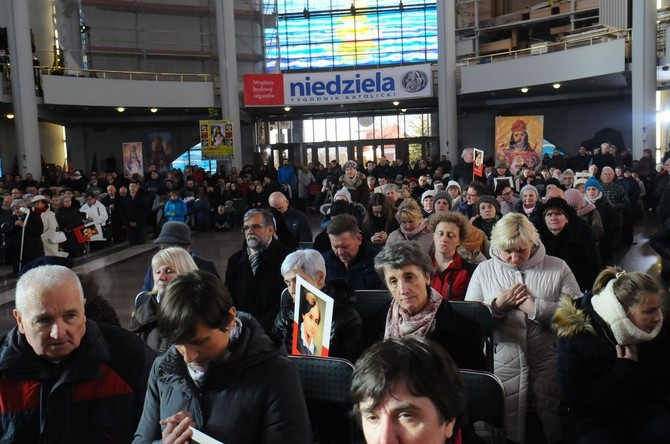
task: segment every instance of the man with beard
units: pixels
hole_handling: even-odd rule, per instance
[[[285,286],[281,272],[281,265],[285,258],[292,250],[272,238],[275,232],[274,219],[270,212],[260,209],[251,209],[244,214],[242,230],[245,236],[246,245],[242,249],[231,256],[228,261],[225,280],[225,284],[233,297],[235,307],[242,311],[250,313],[265,327],[269,327],[273,321],[279,308],[280,295]]]

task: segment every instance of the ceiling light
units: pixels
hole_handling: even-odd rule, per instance
[[[530,90],[526,87],[522,87],[524,88],[521,88],[521,92],[524,93],[526,93]]]
[[[395,106],[398,106],[399,105],[399,101],[394,101],[391,103]]]
[[[152,113],[156,113],[158,110],[158,108],[151,108],[150,111]]]
[[[291,109],[291,107],[287,107],[289,106],[285,107],[284,106],[284,110],[287,112],[289,112]]]
[[[408,109],[405,108],[401,109],[401,112],[405,113],[407,110]]]
[[[555,83],[552,85],[554,89],[559,89],[561,86],[561,84],[559,83]]]
[[[7,119],[14,119],[15,115],[10,113],[6,115]]]
[[[120,114],[121,113],[125,111],[125,108],[122,107],[118,107],[117,110]]]

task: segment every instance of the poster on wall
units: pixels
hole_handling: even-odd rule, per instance
[[[484,177],[484,151],[480,149],[474,147],[474,157],[473,174],[478,177]]]
[[[143,178],[144,171],[143,163],[142,142],[126,142],[122,144],[123,155],[124,173],[124,177],[131,178],[134,174],[138,174]]]
[[[149,155],[149,164],[152,164],[156,166],[157,171],[164,172],[171,168],[171,151],[172,141],[170,132],[152,132],[147,134],[148,145],[150,150]]]
[[[200,130],[200,135],[202,154],[202,160],[233,160],[233,142],[234,138],[232,121],[226,120],[202,120],[199,122]]]
[[[296,282],[292,349],[291,353],[295,355],[310,355],[327,357],[329,353],[333,311],[334,307],[334,299],[307,282],[301,277],[297,275]]]
[[[535,169],[541,163],[541,159],[543,146],[543,126],[544,116],[497,116],[495,123],[495,136],[496,158],[505,160],[509,166],[510,171],[515,174],[519,171],[520,167],[524,164],[531,168]]]

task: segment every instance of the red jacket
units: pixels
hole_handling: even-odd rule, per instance
[[[476,265],[470,263],[462,259],[458,252],[456,252],[450,265],[442,272],[435,272],[431,286],[442,295],[444,300],[460,301],[464,300],[469,282]]]

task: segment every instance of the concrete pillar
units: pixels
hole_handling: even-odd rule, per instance
[[[446,154],[448,159],[455,165],[458,159],[459,154],[457,124],[457,96],[456,73],[456,53],[455,40],[456,18],[454,2],[444,1],[437,1],[438,57],[438,107],[439,129],[439,155]]]
[[[631,152],[634,159],[641,158],[643,149],[648,148],[654,149],[656,145],[656,113],[655,102],[656,80],[656,2],[648,1],[631,2],[633,22],[631,75],[632,85],[631,89],[632,97],[632,143]]]
[[[8,42],[10,51],[12,96],[15,118],[15,129],[17,137],[18,172],[23,178],[29,171],[35,178],[42,175],[36,94],[33,68],[28,1],[22,0],[9,0]]]
[[[216,18],[216,26],[220,79],[222,114],[223,119],[232,121],[234,134],[234,159],[231,164],[241,170],[242,165],[252,161],[252,152],[243,153],[241,141],[242,137],[241,131],[238,88],[238,76],[236,54],[236,38],[235,34],[234,1],[228,0],[215,0]]]

